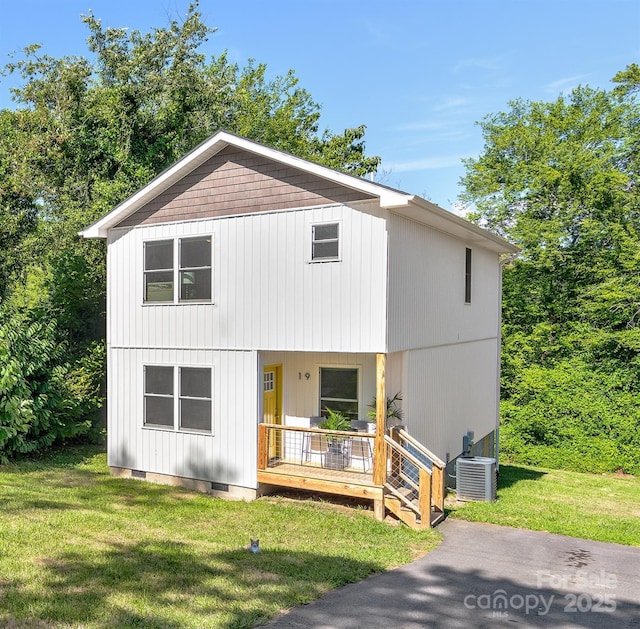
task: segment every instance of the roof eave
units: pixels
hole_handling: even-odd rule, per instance
[[[330,168],[260,144],[224,131],[218,131],[170,167],[161,173],[148,184],[116,207],[109,213],[80,233],[84,238],[107,238],[108,230],[126,218],[223,149],[230,145],[274,159],[295,168],[303,170],[341,185],[378,198],[382,207],[406,206],[412,195],[407,194]]]
[[[413,214],[410,218],[414,218],[435,228],[465,240],[468,244],[481,246],[497,253],[518,253],[520,249],[505,239],[437,205],[418,196],[412,196],[409,201],[408,209],[404,211],[399,207],[398,212],[405,215]],[[414,208],[419,211],[412,213],[409,208]]]

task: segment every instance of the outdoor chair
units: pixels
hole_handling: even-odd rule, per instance
[[[352,463],[353,465],[353,460],[361,460],[363,469],[365,473],[371,469],[372,465],[372,454],[371,443],[369,439],[355,438],[351,440],[351,452],[350,452]]]
[[[324,466],[326,454],[328,449],[328,445],[325,435],[313,433],[305,433],[303,437],[303,443],[301,460],[301,464],[312,461],[312,457],[315,455],[319,456],[321,465]]]

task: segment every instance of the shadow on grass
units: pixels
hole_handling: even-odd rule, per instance
[[[546,473],[542,471],[533,469],[529,469],[517,466],[501,464],[499,468],[499,472],[497,480],[497,498],[499,501],[501,490],[509,488],[520,482],[527,481],[537,481],[544,477]],[[454,508],[450,506],[445,506],[444,512],[446,518],[457,512],[459,513],[459,508]]]
[[[5,486],[14,490],[0,498],[0,512],[13,513],[37,509],[42,510],[85,510],[89,507],[108,513],[114,508],[151,506],[155,508],[178,504],[184,500],[204,496],[184,488],[166,486],[135,479],[119,478],[110,475],[107,468],[84,468],[81,467],[102,451],[95,446],[84,446],[65,452],[55,451],[35,460],[0,466],[0,476],[5,476]],[[56,500],[42,494],[48,490],[55,494]],[[66,496],[70,496],[68,501],[61,500]]]
[[[280,609],[308,602],[326,591],[383,570],[378,564],[318,553],[294,552],[266,549],[255,555],[241,548],[201,554],[196,545],[172,541],[148,540],[143,542],[113,544],[107,549],[89,556],[85,553],[68,553],[45,560],[42,565],[43,575],[37,592],[16,582],[3,583],[4,620],[11,626],[37,626],[38,622],[76,626],[107,627],[160,627],[172,629],[187,626],[213,626],[221,628],[251,627],[275,615]]]
[[[540,479],[547,474],[546,473],[538,470],[523,468],[523,467],[501,464],[499,468],[497,487],[498,492],[502,489],[510,487],[522,481],[535,481]]]
[[[106,444],[75,443],[67,443],[46,448],[40,451],[21,455],[15,458],[13,462],[6,466],[0,466],[0,470],[4,472],[21,471],[34,471],[55,468],[72,468],[82,464],[96,455],[106,452]]]

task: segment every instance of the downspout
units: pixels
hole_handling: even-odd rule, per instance
[[[502,324],[502,298],[503,270],[505,265],[514,261],[519,256],[519,252],[507,256],[499,261],[498,294],[498,315],[497,338],[497,371],[496,394],[496,415],[495,442],[494,446],[496,465],[496,469],[499,470],[499,464],[500,448],[499,444],[500,426],[500,411],[501,369]]]

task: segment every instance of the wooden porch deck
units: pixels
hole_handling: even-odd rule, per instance
[[[284,426],[275,424],[259,424],[257,480],[261,484],[373,500],[376,517],[383,519],[388,511],[413,528],[429,528],[444,518],[444,463],[405,432],[399,429],[383,436],[384,448],[374,448],[374,441],[379,435]],[[357,456],[353,443],[360,443],[359,454],[363,454],[362,443],[367,456]],[[382,449],[383,456],[375,456]]]
[[[258,482],[265,484],[334,494],[376,500],[383,500],[383,486],[376,486],[373,482],[373,474],[364,472],[350,467],[340,470],[329,469],[320,465],[305,465],[284,461],[272,461],[266,470],[258,470]]]

